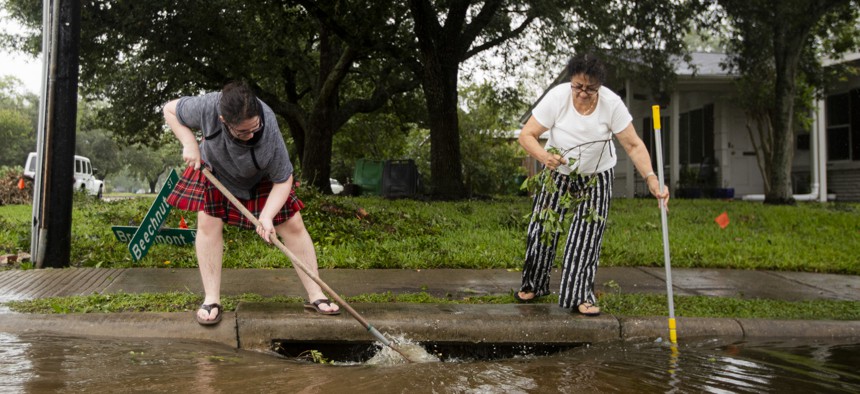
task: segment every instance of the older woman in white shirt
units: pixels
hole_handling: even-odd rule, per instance
[[[559,200],[562,193],[572,193],[585,197],[583,201],[573,206],[573,218],[563,254],[563,267],[559,298],[559,306],[589,316],[600,315],[593,287],[612,191],[615,165],[617,161],[612,136],[616,137],[647,184],[652,195],[668,203],[668,188],[661,188],[652,167],[648,151],[632,126],[632,117],[620,97],[602,84],[605,77],[605,70],[600,60],[594,56],[585,54],[573,57],[566,68],[571,81],[552,88],[532,111],[532,115],[521,131],[519,142],[529,154],[552,171],[552,179],[558,190],[552,193],[544,189],[535,195],[533,212],[528,229],[526,253],[521,287],[514,297],[522,303],[550,294],[549,281],[559,233],[552,234],[548,244],[542,240],[543,224],[538,218],[539,212],[547,206],[559,213],[561,221],[566,213]],[[546,131],[551,132],[545,148],[538,141],[538,137]],[[591,220],[594,212],[604,220]]]

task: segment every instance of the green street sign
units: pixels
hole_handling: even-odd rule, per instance
[[[156,235],[167,217],[172,207],[167,202],[167,198],[175,187],[179,179],[174,168],[170,173],[166,181],[139,227],[129,242],[128,249],[131,254],[133,261],[137,262],[145,256],[149,248],[156,239]]]
[[[154,238],[154,243],[180,246],[193,245],[196,237],[196,229],[163,228],[158,231]],[[112,226],[112,230],[118,241],[125,243],[130,243],[138,227],[132,226]]]

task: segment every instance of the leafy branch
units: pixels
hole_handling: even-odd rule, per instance
[[[544,229],[540,235],[540,241],[545,244],[549,243],[554,235],[561,233],[568,224],[570,219],[562,220],[559,211],[567,211],[576,206],[590,201],[590,196],[585,191],[598,185],[598,179],[595,175],[582,175],[579,166],[574,165],[577,160],[573,158],[568,158],[568,165],[572,170],[570,174],[571,179],[576,179],[581,176],[587,178],[585,186],[577,190],[565,192],[560,195],[558,203],[559,210],[553,210],[549,199],[541,203],[535,219]],[[552,173],[556,171],[545,166],[538,172],[524,181],[520,189],[525,190],[533,195],[542,191],[550,195],[554,194],[559,191],[558,185],[554,182]],[[555,147],[548,148],[547,152],[565,157],[571,151],[595,144],[602,143],[605,147],[611,140],[600,140],[581,144],[563,151]],[[592,205],[588,204],[586,208],[587,212],[583,218],[588,223],[605,220]],[[530,219],[535,212],[531,212],[524,216],[524,219]],[[596,167],[598,166],[603,156],[601,152]]]

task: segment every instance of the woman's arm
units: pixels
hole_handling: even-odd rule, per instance
[[[541,135],[549,129],[539,123],[532,115],[522,129],[519,136],[518,141],[528,154],[535,158],[548,168],[553,170],[562,164],[566,164],[568,161],[558,154],[552,154],[542,147],[538,139]]]
[[[261,225],[256,230],[261,237],[268,242],[272,242],[269,237],[275,233],[273,221],[274,217],[284,205],[289,197],[293,182],[292,174],[287,181],[280,183],[275,183],[260,214],[259,219]]]
[[[630,158],[642,177],[646,180],[650,193],[659,199],[662,199],[667,205],[669,198],[669,194],[668,187],[664,187],[662,191],[660,188],[659,179],[653,170],[649,153],[646,148],[644,143],[636,132],[631,122],[625,129],[615,135],[622,146]]]
[[[200,168],[201,156],[198,143],[192,130],[184,125],[180,122],[176,113],[177,102],[180,100],[176,99],[164,104],[163,111],[165,122],[177,138],[181,143],[183,147],[182,157],[187,166],[193,166],[196,170]]]

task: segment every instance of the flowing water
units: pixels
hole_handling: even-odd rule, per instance
[[[675,348],[659,342],[615,343],[584,346],[545,356],[520,355],[490,360],[446,359],[441,362],[407,363],[399,362],[319,364],[304,358],[285,358],[273,353],[248,352],[212,343],[195,341],[90,339],[32,335],[13,335],[0,333],[0,392],[42,393],[46,392],[249,393],[456,393],[703,392],[721,393],[744,392],[835,392],[860,393],[860,343],[771,341],[743,342],[713,339],[681,344]]]

